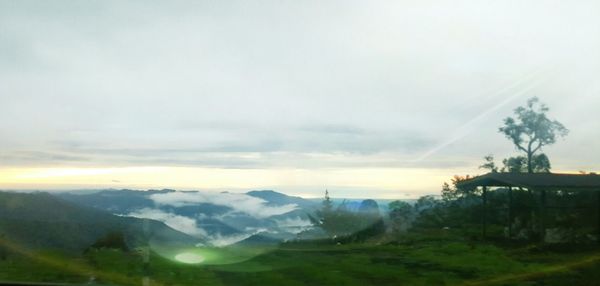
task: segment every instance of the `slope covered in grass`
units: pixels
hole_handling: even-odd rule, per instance
[[[566,251],[523,247],[503,247],[486,243],[475,243],[452,239],[424,239],[415,241],[383,245],[329,245],[305,243],[284,245],[240,263],[213,265],[179,263],[152,252],[148,268],[144,269],[142,256],[135,252],[126,253],[114,250],[99,250],[91,251],[82,256],[68,256],[36,252],[30,256],[10,255],[0,262],[0,280],[72,282],[86,282],[93,276],[98,283],[138,285],[145,274],[153,281],[153,285],[243,285],[557,285],[596,285],[600,269],[600,252],[594,249]],[[34,273],[28,270],[32,265],[41,270]]]

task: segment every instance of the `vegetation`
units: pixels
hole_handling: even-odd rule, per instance
[[[440,198],[429,196],[422,197],[411,207],[405,203],[397,202],[390,204],[390,227],[395,234],[403,230],[397,226],[410,222],[415,231],[431,228],[449,228],[459,231],[466,237],[478,237],[482,218],[481,189],[462,189],[457,187],[461,181],[469,179],[468,175],[464,177],[455,176],[450,184],[443,184]],[[555,143],[557,138],[567,136],[568,130],[558,121],[548,119],[546,113],[550,110],[536,98],[531,98],[524,107],[515,108],[516,118],[509,117],[504,120],[504,125],[499,131],[509,138],[518,149],[525,152],[526,156],[515,156],[504,159],[502,168],[495,164],[493,155],[484,156],[484,162],[479,168],[493,172],[509,172],[526,173],[549,172],[551,168],[550,161],[544,153],[540,153],[542,147]],[[545,211],[544,227],[551,232],[554,242],[570,243],[595,243],[599,238],[597,234],[597,208],[591,202],[597,202],[596,193],[589,191],[562,190],[546,193],[545,203],[554,207]],[[542,235],[540,217],[541,202],[535,190],[517,188],[512,191],[512,220],[508,223],[508,205],[509,201],[508,188],[499,187],[486,194],[489,207],[486,211],[489,228],[488,234],[495,238],[507,237],[509,223],[513,232],[513,239],[528,241],[539,241]]]
[[[84,207],[65,201],[47,193],[20,193],[0,192],[0,236],[12,241],[16,241],[30,248],[49,249],[57,249],[74,253],[78,253],[96,243],[102,238],[106,238],[119,232],[127,244],[133,247],[147,244],[148,233],[157,240],[192,244],[199,240],[177,231],[160,222],[128,217],[117,216],[94,208]]]
[[[390,224],[390,228],[393,233],[401,233],[405,231],[410,227],[415,215],[413,211],[412,205],[407,202],[403,201],[394,201],[389,204],[389,208]]]
[[[372,200],[364,200],[361,204],[357,211],[350,210],[344,202],[335,208],[329,196],[329,192],[326,190],[324,199],[322,203],[322,208],[315,212],[315,216],[309,215],[311,222],[317,227],[322,229],[335,242],[351,242],[363,241],[369,238],[382,234],[385,230],[384,222],[378,206],[376,202]]]
[[[27,252],[10,255],[7,260],[0,261],[0,281],[41,281],[83,283],[91,281],[101,284],[140,285],[144,276],[148,275],[154,285],[366,285],[565,285],[565,281],[572,285],[592,285],[600,276],[600,257],[595,250],[587,248],[556,249],[527,246],[496,245],[465,239],[462,234],[453,230],[436,230],[425,232],[411,232],[398,241],[385,243],[336,244],[285,243],[275,250],[240,263],[220,265],[191,265],[174,262],[155,253],[151,253],[148,266],[144,266],[142,253],[107,249],[91,250],[84,255],[70,256],[55,252],[40,251],[32,253]]]
[[[500,127],[499,131],[505,135],[515,146],[519,150],[527,154],[524,158],[528,173],[533,173],[536,169],[533,162],[537,161],[542,170],[549,169],[549,162],[547,158],[544,154],[539,154],[536,158],[536,153],[544,147],[555,143],[558,137],[563,137],[567,135],[569,131],[560,122],[547,118],[546,114],[550,109],[544,104],[540,103],[538,97],[530,98],[525,107],[519,107],[514,110],[516,118],[508,117],[504,120],[504,126]],[[512,166],[517,165],[516,169],[513,166],[513,170],[520,170],[520,166],[524,165],[521,158],[506,161],[505,165]],[[548,169],[542,166],[547,163]]]
[[[91,245],[89,249],[100,249],[104,248],[121,250],[126,252],[128,249],[124,234],[121,232],[111,232],[98,239],[95,243]]]
[[[517,149],[524,152],[525,156],[520,155],[504,159],[502,168],[495,164],[493,155],[484,156],[484,163],[479,167],[490,172],[529,173],[550,172],[551,164],[546,154],[540,153],[543,147],[555,143],[557,138],[566,136],[569,132],[560,122],[548,119],[546,114],[550,109],[536,98],[528,100],[526,106],[515,108],[515,118],[509,117],[504,120],[504,125],[498,130],[512,141]],[[545,203],[554,207],[545,212],[545,228],[552,232],[556,241],[567,242],[590,243],[598,239],[595,228],[597,219],[596,210],[589,202],[597,201],[595,193],[588,191],[561,190],[547,193]],[[540,217],[541,202],[535,190],[526,190],[518,187],[512,191],[512,220],[508,222],[508,206],[509,200],[508,189],[500,187],[487,194],[488,203],[491,207],[486,210],[488,222],[491,226],[493,237],[507,237],[507,226],[510,222],[515,239],[530,240],[539,240],[542,236]],[[471,228],[481,222],[481,190],[462,190],[456,186],[461,180],[470,178],[455,176],[451,184],[444,183],[442,190],[442,200],[436,200],[432,197],[419,199],[419,203],[427,205],[425,212],[419,211],[420,216],[418,225],[455,227],[464,230],[465,234],[469,234]]]

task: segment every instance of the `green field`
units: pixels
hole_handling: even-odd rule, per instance
[[[600,249],[593,247],[561,247],[561,251],[548,247],[520,245],[505,245],[466,241],[460,238],[436,235],[403,240],[397,243],[383,243],[371,242],[363,244],[331,245],[312,243],[285,244],[276,248],[263,248],[259,247],[214,249],[158,249],[151,252],[148,266],[144,267],[142,251],[123,252],[109,249],[94,250],[82,255],[69,255],[47,251],[29,252],[14,246],[12,251],[0,262],[0,281],[88,283],[91,276],[94,284],[141,285],[143,277],[147,275],[153,285],[566,285],[596,285],[600,279]],[[201,263],[191,264],[177,262],[174,258],[178,252],[192,252],[205,257]]]

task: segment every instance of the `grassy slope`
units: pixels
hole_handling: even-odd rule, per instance
[[[568,285],[596,285],[600,278],[599,250],[559,252],[555,251],[542,251],[526,248],[502,248],[489,244],[471,244],[458,239],[436,240],[421,239],[396,245],[294,245],[288,245],[241,263],[226,265],[184,265],[153,254],[148,271],[155,285]],[[5,260],[0,260],[0,280],[86,282],[91,275],[97,277],[98,281],[104,283],[140,285],[144,271],[141,255],[109,250],[101,250],[78,257],[68,257],[55,253],[37,253],[27,256],[28,251],[22,251],[20,255],[11,255]]]

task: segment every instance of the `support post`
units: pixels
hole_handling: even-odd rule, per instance
[[[546,229],[546,190],[542,190],[541,193],[541,201],[540,220],[540,221],[541,241],[544,242],[545,241]]]
[[[600,191],[597,191],[597,233],[597,241],[600,245]]]
[[[537,205],[534,194],[530,188],[527,188],[527,191],[529,199],[531,203],[528,210],[529,212],[529,217],[528,230],[531,238],[532,233],[533,235],[534,233],[534,223],[536,208]]]
[[[508,238],[511,239],[512,239],[513,234],[512,231],[513,211],[512,212],[513,198],[512,186],[509,186],[508,189]]]
[[[483,239],[486,239],[487,233],[487,186],[483,186],[482,199],[482,235]]]

